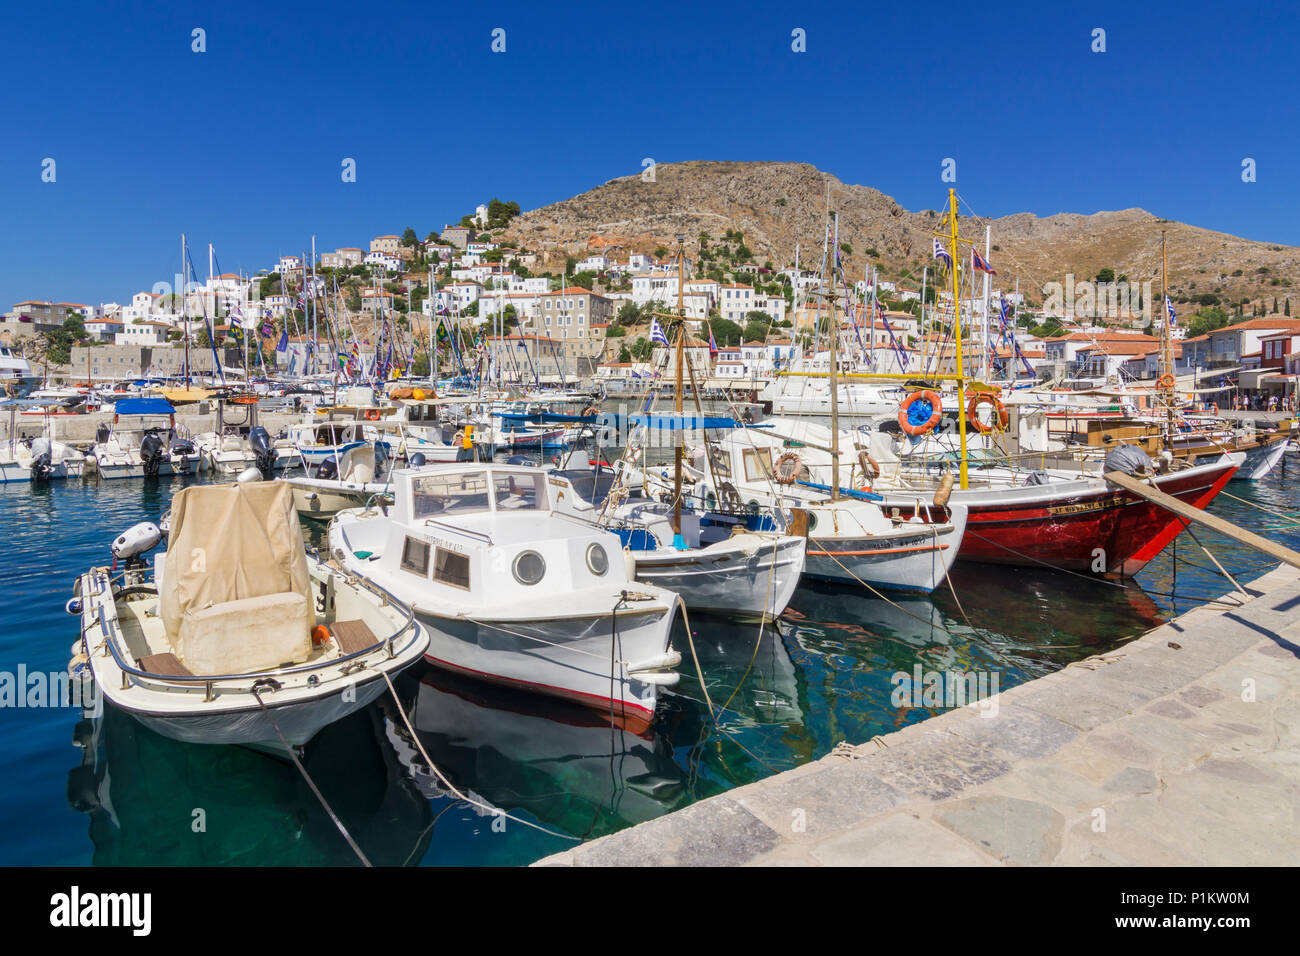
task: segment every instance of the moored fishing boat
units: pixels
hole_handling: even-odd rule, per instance
[[[385,509],[343,510],[328,526],[331,554],[343,566],[411,604],[431,636],[428,661],[449,670],[583,703],[629,728],[645,728],[653,718],[660,687],[676,684],[679,655],[671,648],[670,635],[680,600],[668,590],[631,581],[619,556],[621,544],[615,535],[555,513],[545,470],[534,467],[465,463],[399,470],[392,475],[393,503]]]
[[[69,610],[80,615],[83,638],[74,646],[73,670],[87,670],[107,701],[163,735],[192,743],[239,744],[274,750],[304,745],[324,726],[367,704],[385,689],[384,674],[394,674],[420,658],[428,639],[408,607],[372,584],[364,583],[304,553],[302,533],[286,487],[271,483],[187,487],[173,499],[168,550],[149,568],[143,557],[162,537],[156,526],[137,526],[114,542],[114,558],[129,562],[120,575],[108,567],[93,568],[78,579]]]

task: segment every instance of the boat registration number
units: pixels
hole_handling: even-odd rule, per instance
[[[1049,514],[1054,515],[1065,515],[1082,513],[1101,510],[1118,506],[1123,504],[1125,500],[1124,496],[1118,495],[1092,501],[1075,504],[1052,506],[1048,508]]]

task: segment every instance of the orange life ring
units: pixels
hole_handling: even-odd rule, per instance
[[[1209,407],[1211,413],[1217,415],[1219,412],[1219,408],[1217,404],[1211,403]]]
[[[977,392],[971,395],[967,406],[966,413],[968,422],[980,434],[988,433],[994,429],[1005,430],[1009,422],[1009,416],[1007,410],[998,397],[990,393]],[[980,405],[991,404],[995,410],[995,425],[985,425],[976,414]]]
[[[1173,388],[1175,384],[1175,379],[1173,375],[1169,373],[1164,373],[1158,380],[1158,384],[1160,388],[1167,389]]]
[[[600,409],[593,405],[587,407],[582,413],[581,417],[586,418],[592,418],[597,417],[600,413]]]
[[[865,482],[873,481],[880,476],[881,470],[879,465],[869,451],[863,450],[859,452],[858,463],[864,477]]]
[[[365,412],[365,419],[371,421],[376,421],[380,420],[380,411],[377,409],[370,409]]]
[[[898,414],[898,421],[901,428],[908,436],[916,437],[927,434],[937,426],[942,417],[942,402],[940,396],[932,390],[921,390],[912,393],[900,404]],[[926,421],[914,423],[909,416],[909,412],[913,405],[923,401],[930,405],[931,413]]]
[[[775,464],[773,471],[773,476],[778,483],[785,485],[791,485],[796,481],[802,468],[802,459],[796,452],[787,452],[780,457]]]

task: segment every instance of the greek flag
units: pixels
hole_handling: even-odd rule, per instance
[[[651,340],[666,347],[670,344],[661,327],[656,319],[652,318],[651,333]]]
[[[939,239],[935,238],[933,242],[933,258],[944,260],[951,267],[951,257],[949,253],[943,246]]]
[[[1179,324],[1177,322],[1175,310],[1169,297],[1166,294],[1165,303],[1171,329]]]

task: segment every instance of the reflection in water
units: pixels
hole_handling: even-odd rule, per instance
[[[82,719],[73,736],[83,751],[83,762],[68,773],[67,796],[71,807],[90,816],[95,865],[351,865],[359,862],[296,769],[289,763],[245,748],[189,745],[160,736],[110,705],[99,719]],[[372,706],[328,726],[310,743],[302,759],[304,766],[346,828],[373,864],[397,866],[418,862],[429,845],[432,817],[430,807],[411,783],[384,735],[377,711]]]
[[[424,747],[456,788],[488,804],[514,814],[518,811],[571,835],[594,837],[662,815],[689,802],[682,786],[682,774],[665,739],[651,732],[643,737],[614,727],[595,711],[526,694],[430,669],[419,682],[412,721]],[[409,753],[409,771],[427,797],[443,797],[447,791],[413,748]]]
[[[860,743],[943,710],[892,704],[893,674],[912,671],[997,673],[1001,690],[1117,646],[1194,603],[1167,597],[1172,591],[1202,601],[1231,587],[1186,534],[1132,582],[1105,583],[1047,569],[957,565],[954,592],[880,597],[855,587],[805,581],[782,619],[759,630],[757,623],[692,615],[691,624],[709,701],[721,710],[714,727],[681,621],[672,641],[683,654],[680,683],[662,698],[655,725],[646,737],[614,732],[597,714],[540,698],[416,668],[398,681],[399,695],[431,757],[459,788],[483,803],[577,838],[592,838],[823,756],[841,741]],[[111,708],[99,721],[77,724],[85,762],[66,774],[67,738],[75,714],[16,708],[7,713],[0,771],[13,782],[0,805],[0,822],[9,819],[8,862],[120,864],[354,864],[354,856],[296,770],[279,760],[237,748],[194,746],[164,739]],[[443,792],[410,739],[394,702],[387,698],[323,732],[306,751],[307,768],[365,853],[377,864],[517,865],[571,846],[573,842],[499,819]],[[0,523],[11,531],[0,573],[8,598],[0,640],[0,669],[62,670],[76,630],[62,609],[72,577],[105,558],[112,535],[141,520],[157,520],[188,479],[86,483],[26,488],[0,486]],[[1262,482],[1232,484],[1211,510],[1293,548],[1300,546],[1293,467]],[[1196,535],[1245,582],[1270,568],[1270,562],[1203,528]],[[68,803],[90,816],[90,841],[85,840],[84,819],[57,798],[66,781]],[[206,833],[193,832],[195,808],[206,812]],[[307,527],[308,540],[318,544],[324,526]],[[1263,516],[1249,501],[1286,514]]]

